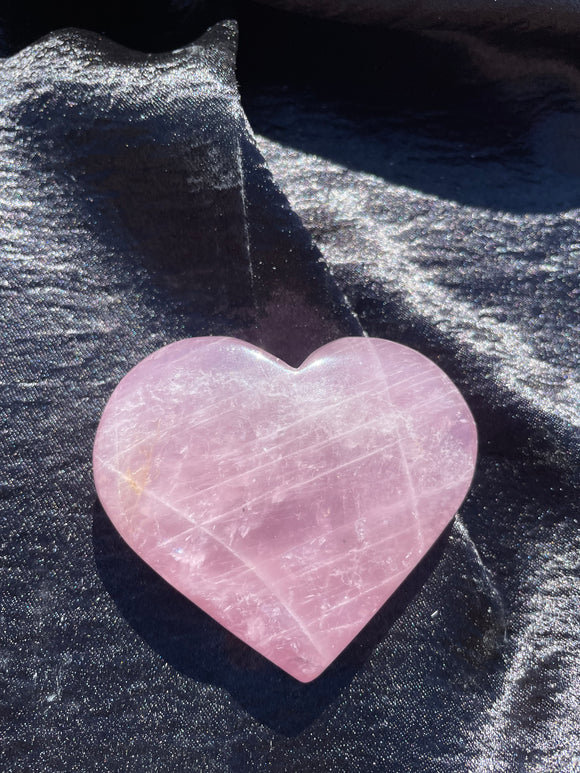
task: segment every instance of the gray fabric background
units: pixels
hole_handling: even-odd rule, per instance
[[[132,7],[84,7],[86,26],[106,33],[60,30],[26,48],[27,37],[51,21],[48,10],[27,27],[19,9],[5,8],[2,40],[7,57],[0,62],[0,323],[1,489],[0,550],[2,770],[10,771],[334,771],[574,771],[580,758],[579,713],[578,358],[579,124],[577,56],[557,24],[537,35],[517,25],[490,32],[485,19],[461,29],[456,13],[446,15],[449,35],[322,20],[239,2],[240,47],[235,78],[236,26],[228,23],[168,54],[209,17],[202,5],[145,7],[131,28]],[[91,476],[91,446],[101,410],[119,378],[144,356],[178,337],[224,333],[251,340],[295,364],[323,342],[348,333],[384,336],[417,348],[440,364],[460,387],[479,425],[480,456],[473,488],[453,525],[391,601],[326,673],[310,685],[298,684],[237,641],[166,585],[125,546],[98,505]],[[118,46],[139,36],[144,53]]]

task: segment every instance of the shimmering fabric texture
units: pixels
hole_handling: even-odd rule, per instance
[[[287,0],[284,11],[248,2],[157,2],[156,7],[85,3],[70,12],[57,4],[9,4],[0,16],[0,231],[1,559],[0,566],[2,771],[158,771],[326,773],[574,772],[580,756],[578,457],[578,269],[580,218],[578,7],[575,3],[531,3],[526,24],[512,2],[447,3],[421,3],[432,14],[367,15],[370,3],[340,2],[341,22],[327,18],[330,3]],[[97,502],[90,455],[100,414],[119,379],[146,356],[175,340],[211,335],[233,336],[253,343],[295,367],[329,340],[364,334],[405,344],[432,359],[457,384],[477,422],[480,444],[474,483],[453,524],[370,623],[320,677],[301,685],[240,642],[158,577],[122,540]]]

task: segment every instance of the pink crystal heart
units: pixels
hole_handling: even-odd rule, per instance
[[[319,675],[350,642],[409,574],[448,524],[468,491],[475,465],[477,440],[474,420],[458,389],[434,363],[407,347],[381,339],[345,337],[320,348],[297,369],[236,338],[205,338],[178,341],[145,358],[122,379],[106,407],[96,435],[93,472],[101,503],[124,540],[168,582],[249,645],[297,679],[307,682]]]

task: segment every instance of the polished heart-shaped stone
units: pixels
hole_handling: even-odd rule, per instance
[[[101,503],[124,540],[168,582],[249,645],[300,681],[311,681],[329,665],[379,609],[426,553],[452,518],[468,491],[476,459],[476,427],[467,405],[450,379],[433,362],[407,347],[381,339],[349,338],[337,340],[316,351],[297,369],[244,342],[232,338],[210,337],[178,341],[145,358],[119,383],[103,413],[94,446],[94,476]]]

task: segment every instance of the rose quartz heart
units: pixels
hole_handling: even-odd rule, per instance
[[[407,347],[375,338],[344,338],[320,348],[296,370],[252,345],[230,338],[196,338],[173,343],[141,361],[118,385],[105,409],[94,444],[94,474],[99,498],[116,528],[129,545],[168,582],[249,645],[300,681],[311,681],[332,662],[404,580],[448,524],[468,491],[476,459],[476,429],[470,411],[456,387],[434,363]]]

